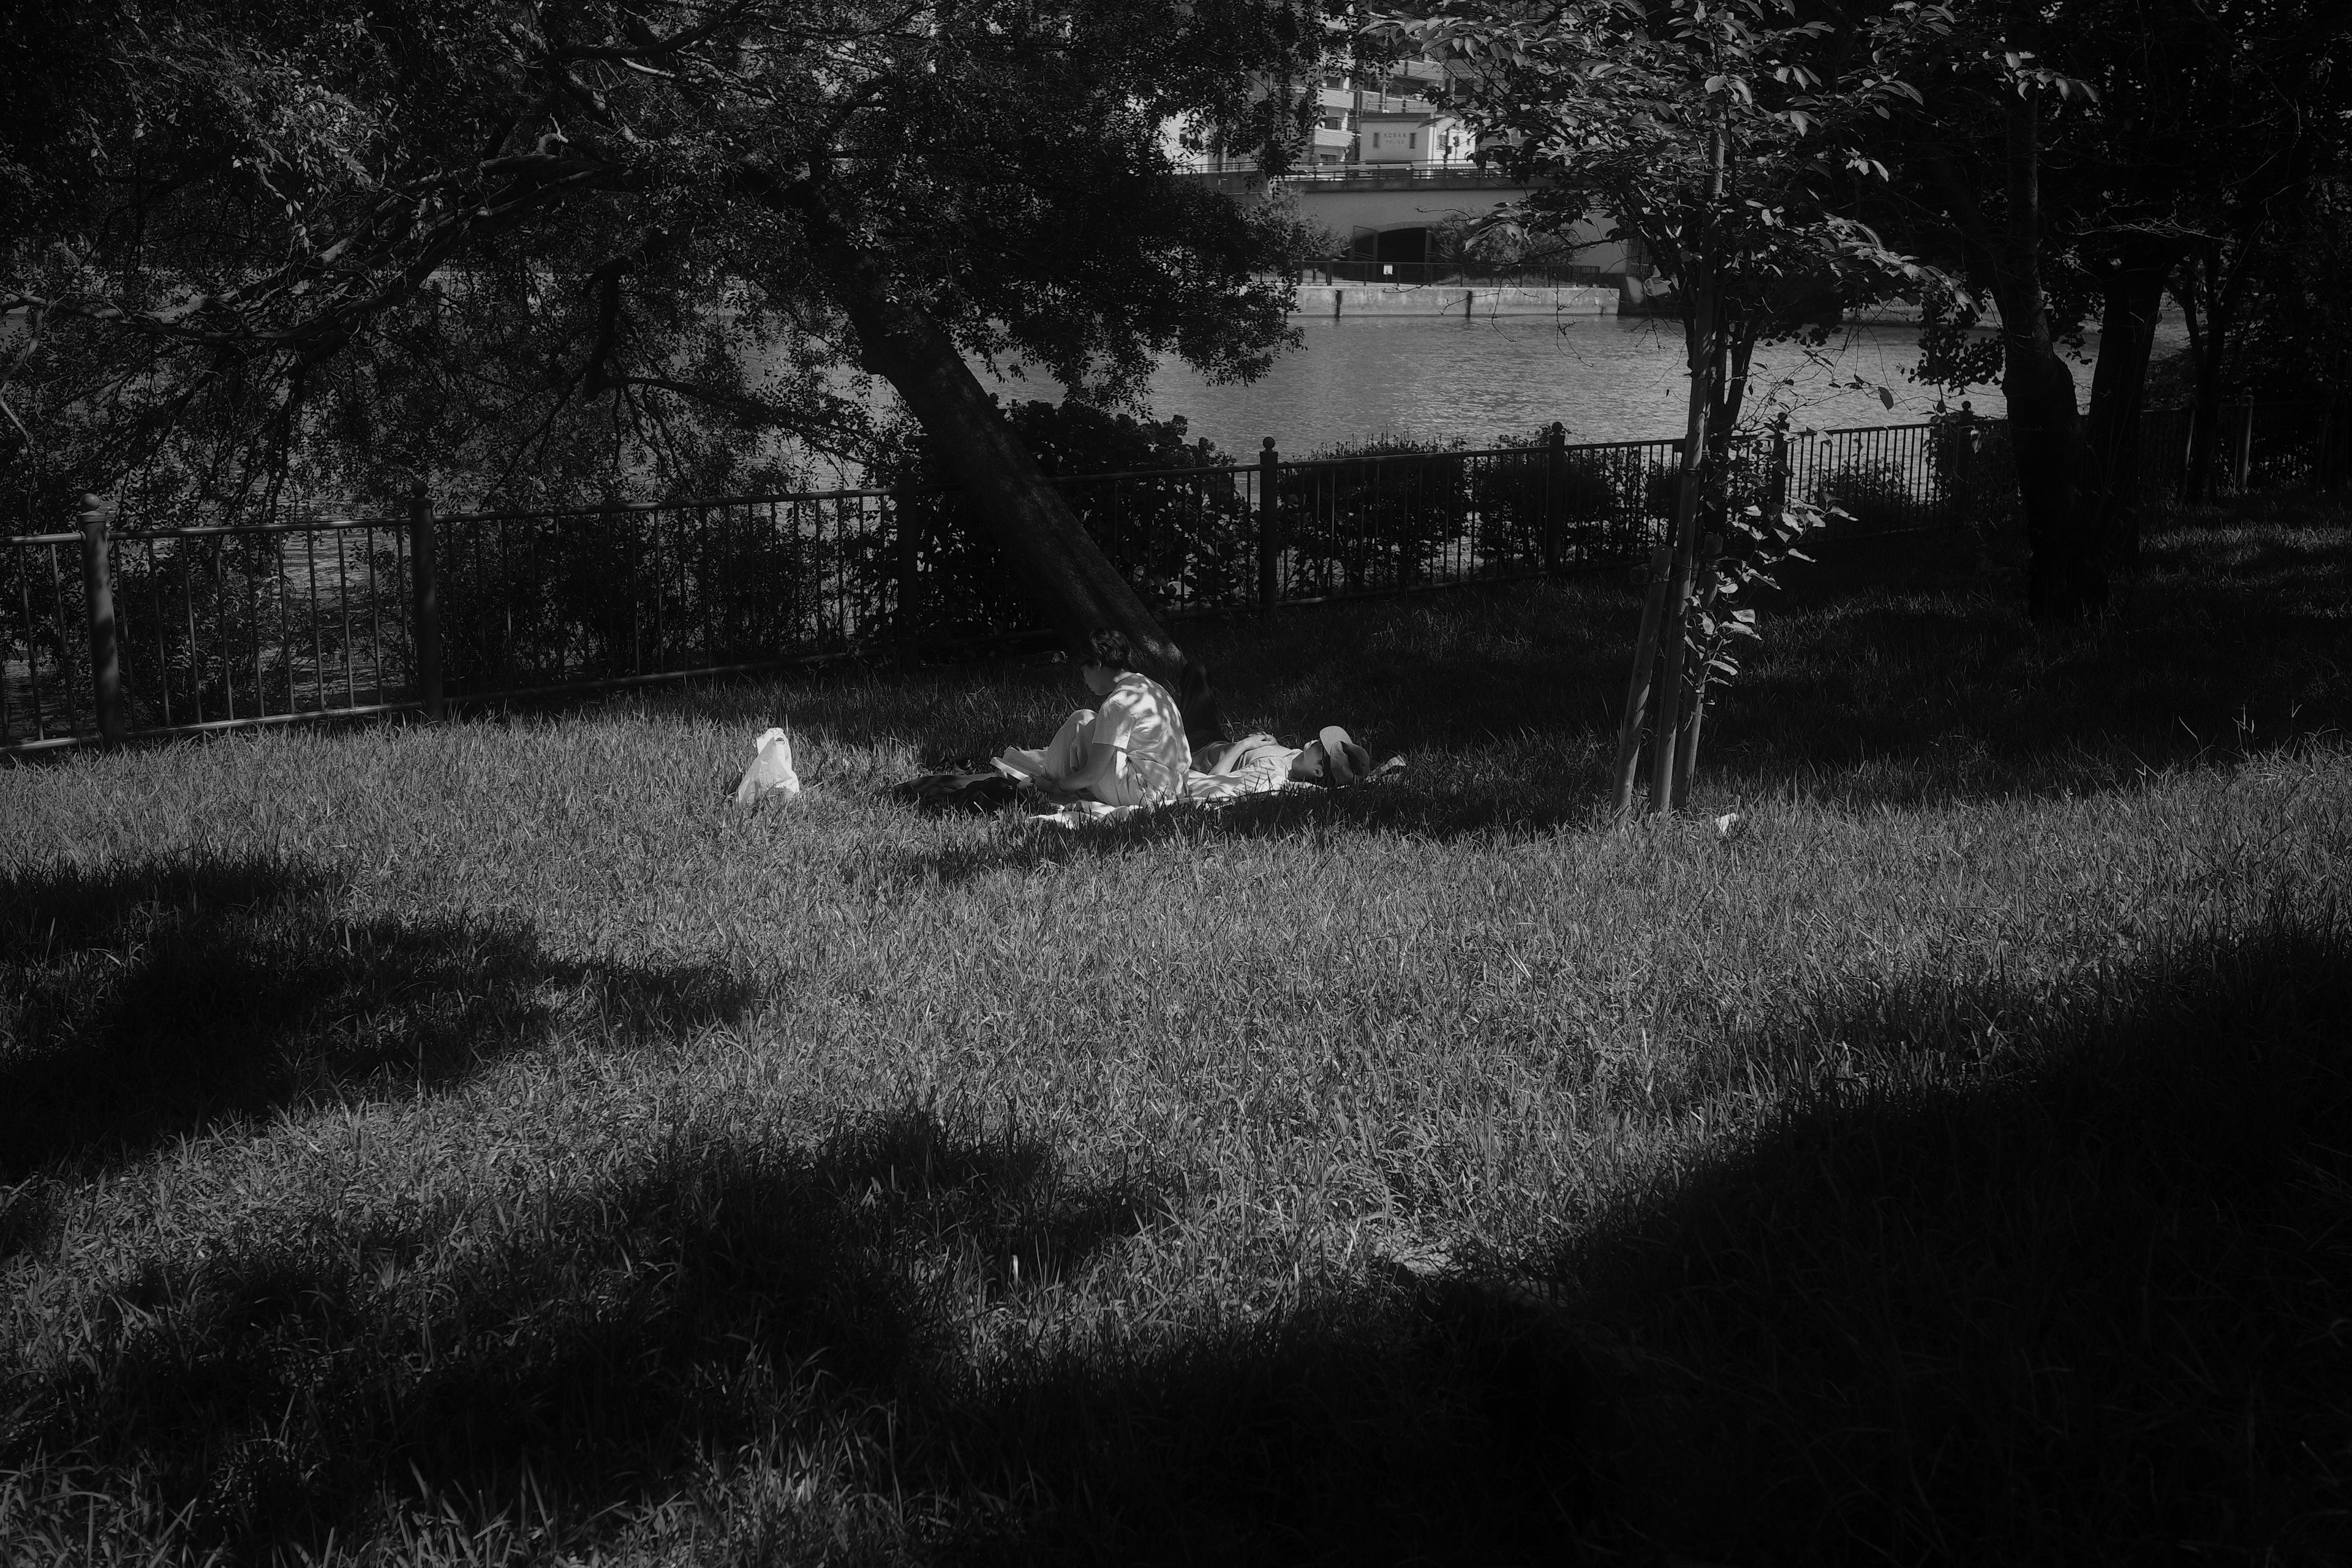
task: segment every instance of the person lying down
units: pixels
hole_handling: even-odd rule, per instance
[[[1006,748],[998,762],[999,771],[1057,793],[1089,799],[1112,807],[1154,807],[1181,799],[1193,759],[1177,701],[1163,686],[1137,670],[1130,640],[1114,628],[1093,633],[1079,675],[1098,706],[1071,711],[1044,748]]]
[[[1052,815],[1073,825],[1176,804],[1215,805],[1305,784],[1337,788],[1402,769],[1401,757],[1374,768],[1365,749],[1335,725],[1297,748],[1260,732],[1192,748],[1180,706],[1164,687],[1132,668],[1133,649],[1123,633],[1106,629],[1093,634],[1080,676],[1100,705],[1071,712],[1044,748],[1007,748],[994,763],[996,773],[1068,803]]]

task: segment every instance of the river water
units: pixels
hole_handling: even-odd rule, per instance
[[[1269,435],[1286,457],[1390,434],[1479,446],[1560,419],[1573,443],[1676,437],[1684,425],[1687,384],[1679,325],[1672,320],[1614,317],[1364,318],[1295,318],[1305,341],[1251,385],[1213,385],[1174,360],[1161,365],[1149,392],[1155,417],[1185,416],[1192,433],[1244,459]],[[1817,351],[1782,343],[1758,349],[1750,400],[1769,393],[1789,408],[1794,429],[1910,423],[1928,417],[1938,394],[1903,374],[1916,362],[1916,327],[1893,323],[1851,326]],[[1964,395],[1980,416],[1999,417],[2006,407],[1996,386],[1948,393],[1954,407]],[[1000,384],[1006,401],[1052,395],[1050,385],[1034,376]],[[2075,368],[2079,399],[2087,404],[2095,338]],[[2180,326],[2169,321],[2159,328],[2158,354],[2177,345]]]

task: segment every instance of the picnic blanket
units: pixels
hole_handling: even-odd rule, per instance
[[[1368,752],[1335,725],[1302,747],[1287,746],[1268,733],[1252,733],[1234,742],[1203,748],[1196,761],[1207,763],[1187,773],[1178,799],[1168,806],[1111,805],[1092,798],[1062,795],[1000,758],[995,767],[1014,783],[1024,804],[1045,808],[1026,813],[1030,820],[1070,828],[1129,819],[1154,809],[1216,808],[1237,800],[1303,788],[1344,787],[1402,772],[1404,759],[1395,755],[1374,769]]]

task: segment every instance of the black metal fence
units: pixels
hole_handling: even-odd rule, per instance
[[[420,501],[409,515],[188,529],[91,527],[0,540],[0,751],[19,752],[118,734],[162,733],[404,709],[438,710],[446,698],[481,699],[770,667],[934,637],[1001,634],[1034,624],[1017,585],[956,492],[850,490],[571,510],[436,514]],[[1072,477],[1056,481],[1082,523],[1158,613],[1167,616],[1520,577],[1642,559],[1664,535],[1676,494],[1679,444],[1669,440],[1570,446],[1551,437],[1486,448],[1281,460],[1270,440],[1255,462]],[[2000,517],[2014,501],[2006,426],[1997,420],[1953,420],[1764,437],[1738,445],[1727,484],[1736,506],[1788,495],[1840,508],[1834,530],[1862,534]],[[2314,405],[2226,409],[2214,459],[2221,490],[2327,486],[2346,477],[2345,411]],[[2145,500],[2160,508],[2179,492],[2189,432],[2185,415],[2153,413],[2143,433]]]

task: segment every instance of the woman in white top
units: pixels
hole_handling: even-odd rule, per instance
[[[1099,705],[1072,711],[1045,747],[1039,750],[1007,750],[1004,762],[1037,781],[1065,794],[1087,795],[1113,806],[1165,805],[1179,799],[1191,764],[1191,752],[1178,703],[1163,686],[1130,668],[1135,660],[1128,637],[1114,629],[1094,632],[1080,675]]]

